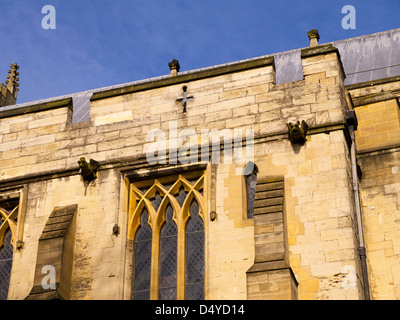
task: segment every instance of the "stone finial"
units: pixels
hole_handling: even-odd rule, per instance
[[[7,78],[6,82],[7,88],[14,97],[16,100],[19,85],[18,80],[19,82],[19,72],[17,71],[19,68],[18,64],[16,63],[12,63],[14,64],[10,64],[10,68],[11,68],[8,72]]]
[[[180,68],[179,61],[175,59],[174,59],[168,64],[171,71],[171,76],[176,76],[180,70]]]
[[[314,47],[319,45],[318,42],[320,38],[318,31],[319,30],[313,29],[308,32],[308,36],[310,41],[310,47]]]

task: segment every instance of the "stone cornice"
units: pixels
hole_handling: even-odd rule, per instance
[[[322,54],[335,53],[337,53],[340,57],[339,50],[331,44],[324,44],[326,45],[321,45],[314,47],[306,48],[301,50],[301,58],[307,58],[318,55]]]
[[[72,98],[67,98],[65,99],[64,99],[32,105],[27,106],[13,109],[3,110],[0,109],[0,119],[33,113],[41,112],[59,108],[66,107],[70,108],[72,112],[73,105],[72,102]]]
[[[274,56],[257,59],[231,64],[216,67],[197,71],[192,73],[183,73],[176,76],[138,84],[94,93],[91,99],[91,101],[108,98],[115,96],[153,89],[193,81],[227,74],[247,70],[269,66],[273,66],[275,70]]]
[[[44,172],[27,174],[22,177],[16,177],[9,179],[0,180],[0,190],[14,188],[28,183],[71,176],[78,175],[79,168],[77,164],[76,167],[71,167],[53,170],[49,170]],[[170,167],[170,165],[150,165],[144,155],[141,154],[136,156],[122,158],[118,158],[107,161],[103,161],[99,171],[114,169],[119,169],[122,173],[139,169],[162,169],[162,167]],[[346,123],[342,122],[332,123],[310,127],[307,132],[307,136],[315,134],[326,133],[339,130],[344,132],[347,142],[349,142],[349,135]],[[254,144],[267,143],[272,141],[288,139],[288,133],[287,130],[279,132],[264,135],[259,135],[254,137]],[[200,158],[203,150],[199,144],[197,157]],[[243,139],[242,144],[244,148],[246,145],[246,139]],[[211,154],[213,146],[209,146],[208,152]],[[220,151],[224,151],[224,144],[221,144]],[[197,163],[192,159],[190,159],[192,164]]]
[[[387,83],[400,81],[400,76],[393,76],[395,77],[391,77],[382,79],[368,81],[345,86],[347,90],[351,91],[351,90],[374,86],[378,85],[387,84]]]
[[[351,97],[351,95],[350,95],[352,102],[354,108],[366,105],[394,99],[397,99],[398,102],[398,97],[394,94],[391,92],[378,92],[380,93],[376,93],[365,96],[355,97]]]
[[[339,50],[331,44],[324,44],[326,45],[321,45],[314,47],[306,48],[301,50],[301,59],[304,59],[319,55],[329,54],[332,53],[336,53],[337,55],[339,67],[343,76],[343,80],[344,79],[346,78],[346,74],[344,71],[344,69]]]

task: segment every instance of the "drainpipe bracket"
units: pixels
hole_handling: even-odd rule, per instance
[[[358,250],[360,256],[365,257],[366,257],[366,248],[364,247],[359,247]]]

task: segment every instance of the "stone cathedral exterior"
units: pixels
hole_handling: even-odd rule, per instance
[[[400,293],[400,29],[320,45],[318,32],[313,29],[308,34],[311,46],[286,52],[181,73],[179,63],[176,59],[169,63],[170,75],[17,105],[18,65],[12,63],[7,82],[0,87],[0,299],[18,300],[29,299],[122,300],[137,299],[219,300],[272,299],[400,299]]]

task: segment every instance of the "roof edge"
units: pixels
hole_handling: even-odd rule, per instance
[[[124,87],[116,88],[111,89],[94,93],[91,99],[93,101],[110,97],[141,91],[168,86],[211,77],[223,75],[236,72],[269,66],[271,66],[275,69],[274,56],[270,56],[268,57],[264,57],[257,59],[242,61],[236,63],[223,65],[210,68],[200,69],[197,71],[182,73],[176,76],[166,77],[156,80],[136,84],[128,85]]]
[[[45,102],[29,105],[17,108],[5,110],[0,110],[0,119],[5,118],[22,115],[33,113],[50,110],[58,108],[67,107],[72,111],[73,107],[72,98],[66,98],[57,100]]]
[[[160,84],[162,80],[169,79],[169,75],[155,77],[139,80],[133,82],[97,88],[80,92],[75,92],[56,97],[50,97],[34,101],[30,101],[18,104],[12,106],[4,107],[0,113],[11,110],[22,108],[29,106],[35,106],[41,104],[57,101],[64,99],[71,98],[74,96],[87,93],[91,93],[96,94],[100,92],[108,92],[115,90],[146,84],[152,82],[152,83],[159,82]],[[192,74],[225,67],[229,66],[253,61],[278,56],[292,52],[299,52],[310,47],[303,47],[275,53],[233,62],[231,62],[219,65],[196,69],[181,72],[178,76],[179,77]],[[320,46],[331,44],[335,46],[340,43],[348,41],[387,33],[400,32],[400,28],[396,28],[371,34],[367,34],[350,38],[330,41],[325,43],[321,43]]]

